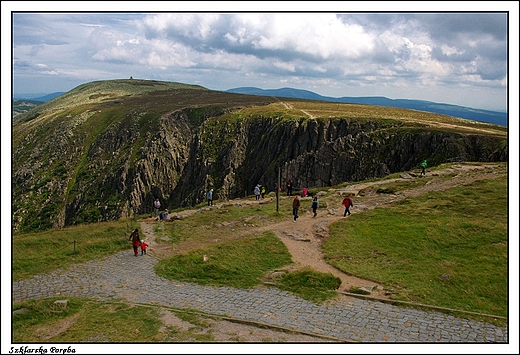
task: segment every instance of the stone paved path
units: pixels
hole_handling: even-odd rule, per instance
[[[410,309],[374,301],[362,300],[342,295],[340,299],[319,306],[279,289],[266,287],[245,290],[226,287],[212,287],[167,280],[156,275],[153,269],[158,260],[149,255],[135,257],[130,249],[110,257],[74,266],[67,270],[58,271],[47,275],[40,275],[13,283],[13,301],[57,296],[64,297],[84,297],[106,300],[123,298],[130,302],[146,303],[172,307],[196,309],[204,312],[291,329],[297,331],[333,337],[341,341],[367,342],[474,343],[508,343],[508,329],[484,323],[455,317],[441,313]]]

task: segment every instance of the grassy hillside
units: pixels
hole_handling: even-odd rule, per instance
[[[86,83],[15,118],[12,131],[13,153],[13,223],[15,231],[36,231],[47,228],[118,219],[150,211],[152,200],[158,197],[170,208],[195,205],[203,200],[204,191],[212,187],[219,196],[227,198],[242,196],[260,181],[270,187],[275,184],[277,169],[282,168],[282,179],[292,178],[298,186],[323,187],[346,181],[358,181],[410,169],[426,158],[434,166],[453,158],[474,161],[505,161],[507,157],[507,129],[501,126],[482,124],[440,115],[402,109],[290,99],[282,101],[278,98],[236,94],[214,91],[198,86],[175,83],[128,79]]]

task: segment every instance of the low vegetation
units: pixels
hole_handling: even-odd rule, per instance
[[[209,342],[214,340],[212,334],[202,331],[207,318],[184,311],[170,310],[177,317],[191,323],[189,329],[183,329],[173,326],[165,326],[161,319],[162,315],[157,308],[116,302],[108,303],[69,297],[67,307],[57,308],[53,303],[58,299],[52,298],[26,301],[16,305],[13,310],[24,310],[14,314],[12,320],[13,342],[36,343],[51,341],[55,343],[79,343],[83,342],[92,343],[146,343],[169,342]]]
[[[286,218],[281,208],[279,213],[276,210],[276,203],[271,194],[260,204],[242,204],[230,201],[220,208],[204,210],[205,204],[203,203],[195,207],[198,212],[186,218],[175,220],[175,223],[166,223],[163,230],[158,232],[167,237],[175,244],[181,243],[200,246],[208,246],[217,243],[234,240],[244,234],[249,234],[256,228],[276,223]],[[187,250],[183,245],[182,249]],[[176,215],[174,211],[171,215]]]
[[[73,264],[85,262],[116,253],[129,247],[128,238],[131,231],[138,227],[138,222],[131,220],[108,222],[82,225],[60,229],[51,229],[36,233],[29,233],[14,235],[12,250],[12,268],[13,280],[23,279],[41,273],[48,273],[60,269],[66,268]]]
[[[204,285],[227,286],[241,288],[248,288],[261,284],[261,278],[270,270],[282,267],[291,263],[291,256],[282,241],[269,232],[258,236],[250,237],[209,247],[198,249],[192,252],[161,261],[156,266],[156,271],[159,276],[186,282],[193,282]]]
[[[423,196],[407,199],[388,208],[378,208],[365,213],[353,214],[348,220],[335,223],[331,227],[331,237],[322,244],[324,255],[330,264],[347,273],[379,282],[394,293],[393,298],[462,310],[502,316],[507,316],[508,274],[508,245],[507,226],[508,220],[507,183],[505,179],[483,181],[441,192],[431,192]]]
[[[329,273],[324,273],[318,272],[307,267],[284,275],[277,284],[280,289],[292,292],[300,296],[305,299],[319,303],[336,296],[336,291],[341,284],[341,280]]]

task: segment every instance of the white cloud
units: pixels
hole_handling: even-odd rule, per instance
[[[442,53],[448,56],[455,55],[460,55],[464,53],[464,50],[460,50],[455,47],[450,46],[446,45],[441,45]]]
[[[415,88],[456,87],[478,85],[482,93],[478,99],[475,93],[472,103],[455,102],[459,97],[451,93],[445,101],[471,106],[504,102],[497,97],[506,96],[507,40],[501,38],[500,22],[506,17],[470,15],[466,24],[464,14],[456,15],[351,13],[337,16],[333,13],[218,13],[94,14],[17,14],[14,41],[14,66],[15,82],[20,75],[36,74],[43,78],[47,75],[67,81],[80,79],[75,73],[85,73],[84,81],[90,80],[92,73],[98,73],[98,80],[129,76],[165,80],[183,81],[221,90],[232,87],[288,84],[304,89],[312,89],[323,95],[335,96],[362,95],[389,95],[394,99],[413,93],[413,98],[428,99],[426,91]]]
[[[291,72],[295,72],[296,70],[295,65],[290,63],[278,62],[276,62],[272,64],[277,68],[278,68]]]

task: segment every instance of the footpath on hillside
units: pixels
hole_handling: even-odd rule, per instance
[[[159,258],[172,255],[171,243],[166,243],[156,238],[155,231],[158,222],[151,220],[141,220],[141,229],[149,245],[149,254],[135,258],[130,248],[109,257],[74,265],[68,269],[13,282],[13,303],[29,299],[55,297],[75,297],[90,298],[105,302],[121,302],[158,308],[165,329],[175,329],[175,331],[164,331],[164,342],[194,342],[195,328],[198,335],[211,333],[216,342],[294,342],[435,343],[508,343],[508,328],[468,319],[456,317],[433,310],[422,310],[355,298],[340,294],[337,298],[318,305],[274,287],[259,287],[251,289],[205,286],[165,279],[155,274],[154,268]],[[373,282],[342,274],[326,265],[320,253],[320,242],[327,237],[329,224],[343,218],[342,197],[346,192],[356,195],[363,191],[363,198],[356,198],[352,214],[361,213],[376,207],[389,205],[401,199],[497,176],[506,176],[505,169],[494,165],[460,165],[426,174],[433,178],[424,186],[402,191],[395,195],[371,193],[379,182],[356,184],[334,190],[321,200],[327,202],[327,209],[321,209],[316,219],[304,208],[297,222],[285,221],[262,227],[274,231],[288,247],[296,267],[310,266],[316,270],[335,272],[342,280],[342,290],[352,285],[364,286]],[[65,319],[61,322],[49,324],[36,330],[42,341],[50,341],[73,325],[76,319]],[[179,309],[191,312],[204,321],[191,323],[178,317]],[[107,335],[102,333],[81,342],[109,342]],[[184,218],[200,210],[185,210],[172,218]],[[262,203],[252,200],[237,200],[242,204]],[[410,179],[409,174],[403,174],[397,179]],[[203,208],[220,208],[218,203],[213,207]],[[442,176],[453,176],[447,180]]]
[[[354,205],[351,209],[352,214],[361,213],[379,207],[388,206],[405,198],[422,195],[432,191],[442,191],[457,186],[461,186],[477,181],[491,178],[506,174],[505,169],[501,169],[498,164],[455,164],[446,169],[427,170],[426,177],[420,177],[418,172],[404,172],[397,178],[372,182],[355,183],[342,188],[331,188],[327,194],[319,199],[321,205],[328,207],[319,209],[317,216],[313,217],[311,207],[312,197],[306,197],[301,199],[302,206],[299,218],[295,224],[291,219],[257,228],[255,232],[271,230],[283,241],[292,256],[294,264],[286,269],[289,271],[306,267],[325,273],[329,272],[341,279],[340,291],[347,291],[352,287],[363,288],[371,290],[371,297],[389,300],[389,296],[381,285],[373,281],[346,274],[325,262],[321,250],[321,244],[329,235],[329,227],[332,223],[348,217],[343,216],[344,208],[341,203],[346,193],[354,197]],[[430,178],[426,184],[421,186],[402,190],[395,194],[379,193],[375,192],[379,186],[398,181],[407,181],[424,178]],[[151,242],[150,250],[161,256],[166,256],[172,253],[171,244],[157,241],[149,224],[156,221],[152,218],[147,220],[142,225],[143,231]],[[201,209],[220,208],[231,203],[243,206],[266,202],[262,200],[242,199],[235,199],[231,201],[218,202],[213,206]],[[171,214],[172,220],[185,218],[201,211],[193,209]],[[280,199],[292,199],[292,196],[287,196],[282,193]],[[372,192],[365,193],[360,198],[359,193],[367,190]]]

